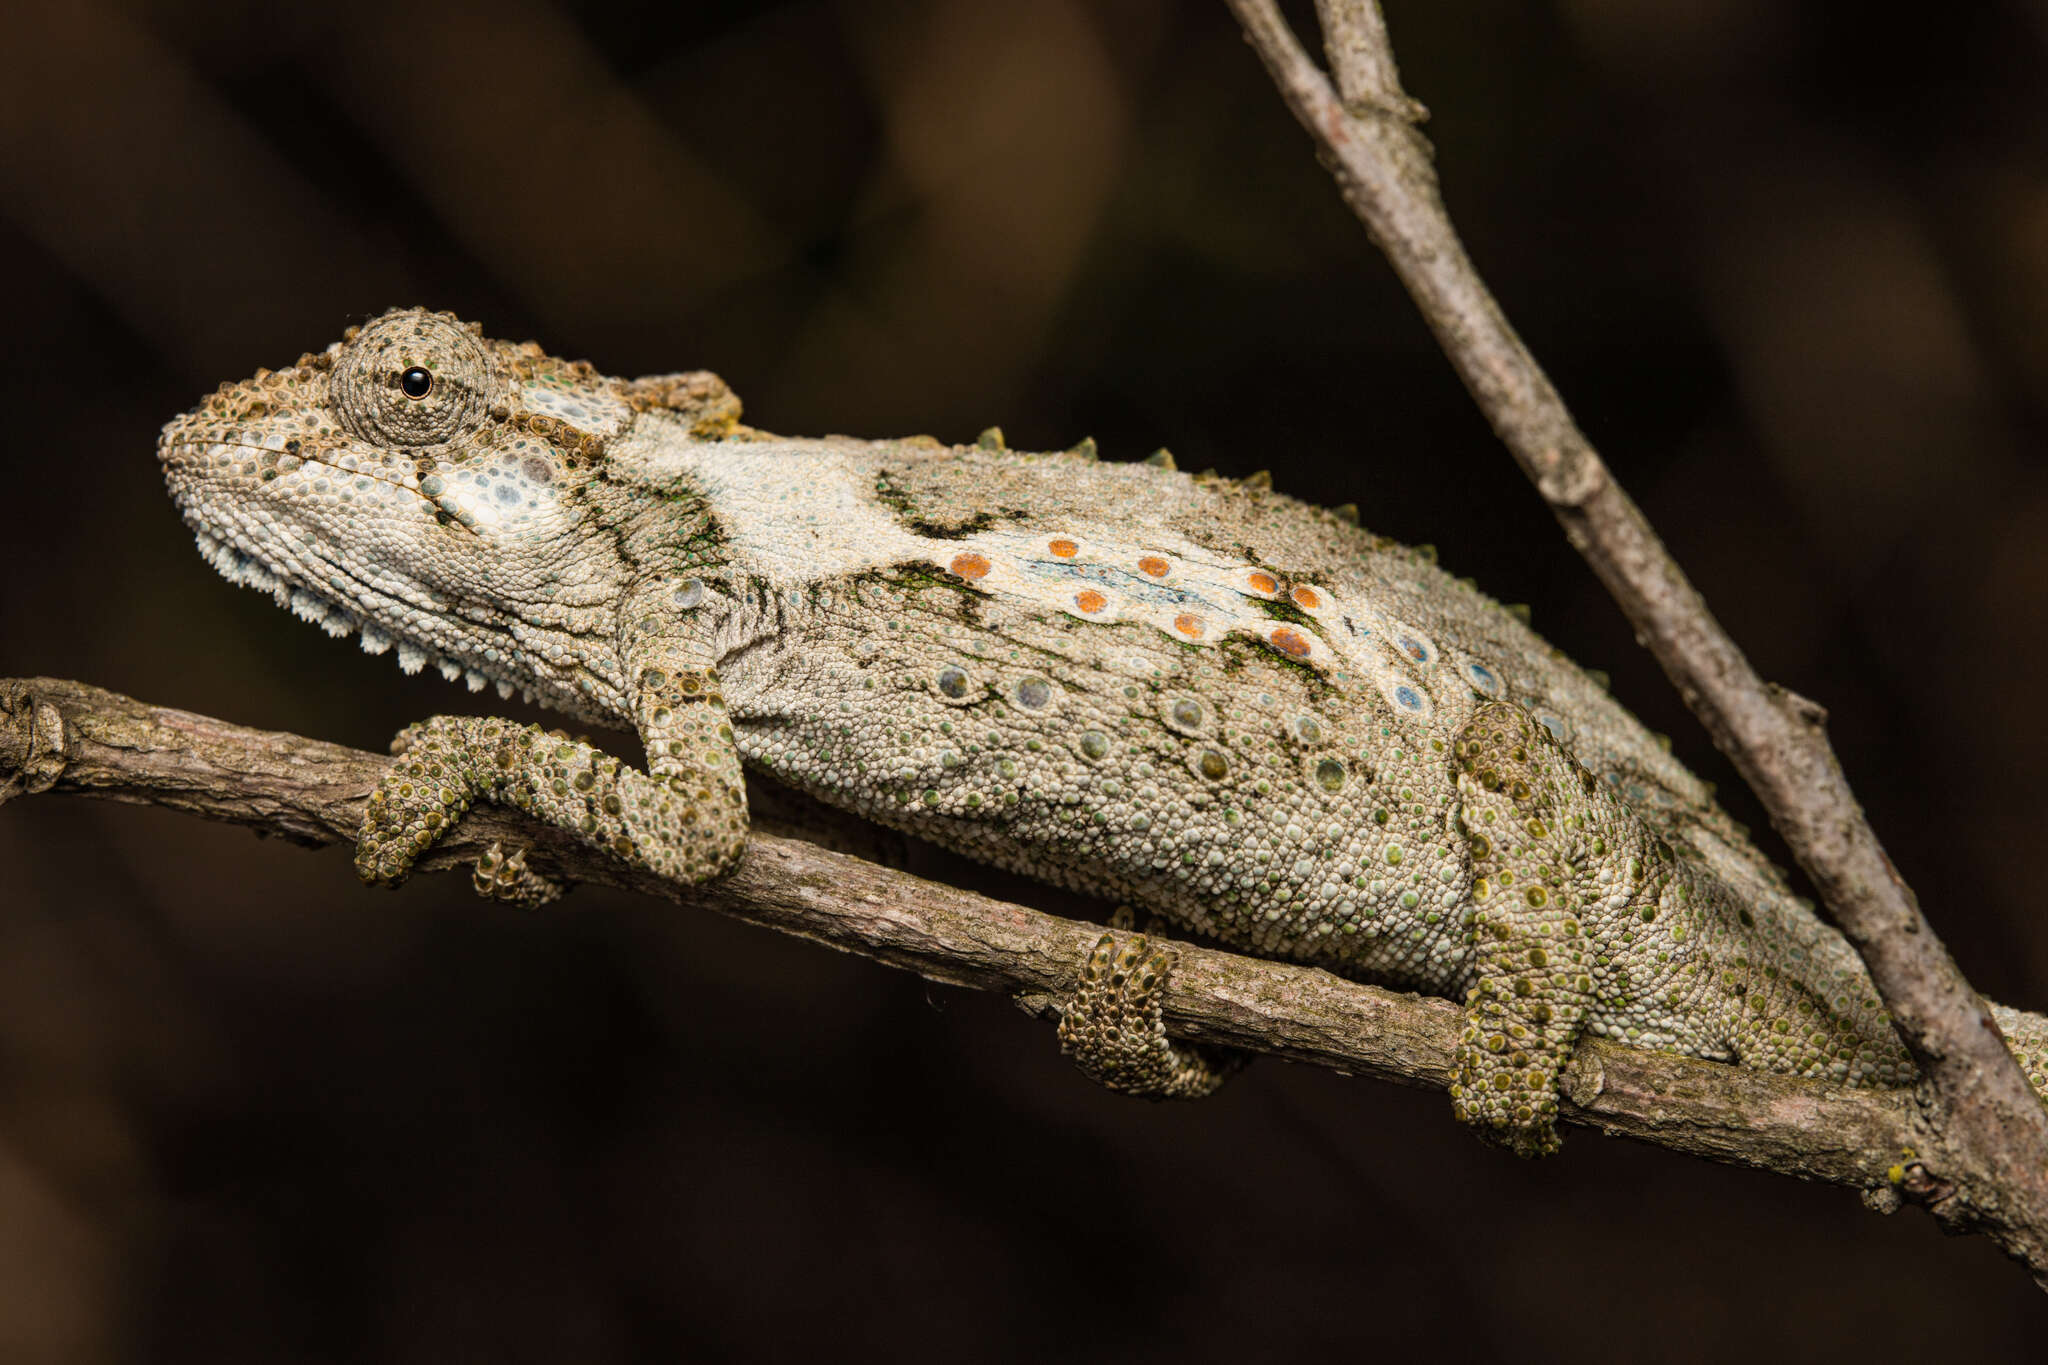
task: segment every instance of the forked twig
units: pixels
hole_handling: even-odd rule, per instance
[[[1312,136],[1346,199],[1387,257],[1487,418],[1713,738],[1753,788],[1867,968],[1924,1080],[1916,1093],[1941,1154],[1922,1158],[1944,1187],[1930,1192],[1930,1207],[1950,1225],[1988,1232],[2048,1289],[2048,1112],[2030,1090],[1986,1009],[1934,932],[1864,818],[1825,736],[1823,709],[1759,677],[1596,452],[1479,277],[1443,206],[1429,147],[1415,126],[1423,110],[1402,91],[1378,0],[1319,0],[1318,10],[1336,88],[1307,54],[1271,0],[1227,0],[1290,107]]]

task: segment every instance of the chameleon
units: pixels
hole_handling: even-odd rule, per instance
[[[991,428],[977,443],[780,437],[742,424],[739,398],[709,371],[619,379],[438,312],[401,308],[282,368],[226,385],[163,428],[158,457],[174,500],[213,566],[336,636],[579,720],[636,731],[647,757],[639,769],[563,733],[495,717],[437,716],[408,728],[367,807],[355,864],[365,881],[391,886],[478,801],[506,804],[685,886],[718,877],[743,856],[749,820],[743,768],[986,863],[1113,899],[1195,938],[1461,1003],[1452,1107],[1480,1135],[1526,1156],[1555,1151],[1560,1071],[1580,1035],[1856,1086],[1905,1086],[1916,1073],[1858,959],[1659,739],[1517,613],[1412,549],[1360,529],[1355,508],[1317,509],[1250,479],[1181,472],[1166,451],[1134,463],[1099,460],[1090,441],[1066,452],[1016,452]],[[1234,1060],[1169,1038],[1161,1019],[1171,942],[1105,932],[1061,1007],[1060,1042],[1092,1078],[1127,1093],[1174,1099],[1213,1091]],[[516,850],[492,846],[476,862],[479,891],[539,904],[560,891]],[[2037,1092],[2048,1094],[2048,1018],[1991,1006]]]

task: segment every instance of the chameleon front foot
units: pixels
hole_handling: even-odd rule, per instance
[[[396,760],[369,797],[354,859],[358,876],[368,884],[394,888],[406,881],[420,857],[467,812],[484,790],[483,785],[456,756],[449,718],[437,718],[408,727],[393,739],[390,749]]]
[[[1167,1035],[1162,1018],[1162,994],[1175,957],[1170,948],[1140,935],[1122,939],[1110,932],[1100,938],[1083,967],[1077,991],[1063,1009],[1058,1031],[1063,1053],[1072,1057],[1083,1073],[1111,1090],[1151,1099],[1194,1099],[1213,1093],[1242,1062],[1235,1057],[1188,1044],[1174,1044]]]
[[[356,852],[358,876],[370,884],[395,887],[408,878],[419,857],[493,787],[488,774],[471,771],[478,755],[465,749],[463,724],[438,718],[412,726],[395,738],[391,747],[398,760],[371,796]],[[472,884],[482,897],[536,907],[560,897],[563,887],[526,867],[524,847],[508,852],[495,841],[476,859]]]
[[[395,886],[407,879],[420,857],[480,800],[502,803],[560,828],[630,864],[677,882],[695,883],[717,875],[730,866],[744,848],[746,813],[736,764],[706,764],[701,771],[677,760],[680,741],[663,758],[676,772],[642,773],[584,742],[499,718],[436,717],[408,728],[392,743],[396,760],[369,800],[355,858],[358,875],[374,885]],[[493,844],[477,860],[473,884],[485,896],[532,906],[559,896],[562,887],[527,867],[524,852]]]

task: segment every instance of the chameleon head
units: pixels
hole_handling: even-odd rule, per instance
[[[533,692],[572,715],[610,711],[614,610],[603,585],[617,581],[617,552],[583,505],[607,443],[631,423],[634,413],[612,382],[583,364],[550,358],[536,345],[493,342],[446,313],[394,309],[291,367],[223,387],[163,429],[158,451],[170,489],[206,557],[229,579],[271,592],[278,602],[339,636],[359,631],[366,651],[396,648],[407,672],[434,662],[446,676]]]

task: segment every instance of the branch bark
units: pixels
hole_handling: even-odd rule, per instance
[[[465,865],[494,840],[529,847],[531,864],[548,875],[615,886],[710,909],[957,986],[1006,992],[1041,1014],[1074,988],[1078,968],[1104,929],[922,879],[798,840],[756,834],[735,872],[708,887],[682,888],[626,866],[556,831],[499,808],[478,807],[423,859],[425,870]],[[153,706],[76,681],[0,678],[0,803],[22,794],[71,793],[168,808],[242,825],[312,847],[354,840],[368,796],[392,761],[385,756]],[[1858,1188],[1876,1208],[1940,1196],[1938,1135],[1927,1134],[1907,1092],[1851,1089],[1638,1049],[1587,1036],[1579,1044],[1565,1078],[1564,1121],[1720,1161]],[[1174,1035],[1441,1091],[1451,1079],[1459,1013],[1453,1004],[1343,980],[1324,971],[1182,944],[1168,986],[1165,1015]]]
[[[1414,126],[1424,111],[1402,92],[1378,0],[1317,0],[1335,88],[1307,55],[1271,0],[1228,0],[1247,36],[1355,212],[1394,268],[1488,420],[1708,731],[1755,791],[1863,961],[1924,1081],[1915,1094],[1949,1154],[1935,1211],[1952,1225],[1986,1230],[2048,1286],[2048,1114],[2015,1065],[1991,1016],[1933,930],[1864,818],[1825,735],[1823,708],[1760,678],[1607,468],[1482,281],[1443,207],[1429,146]]]

